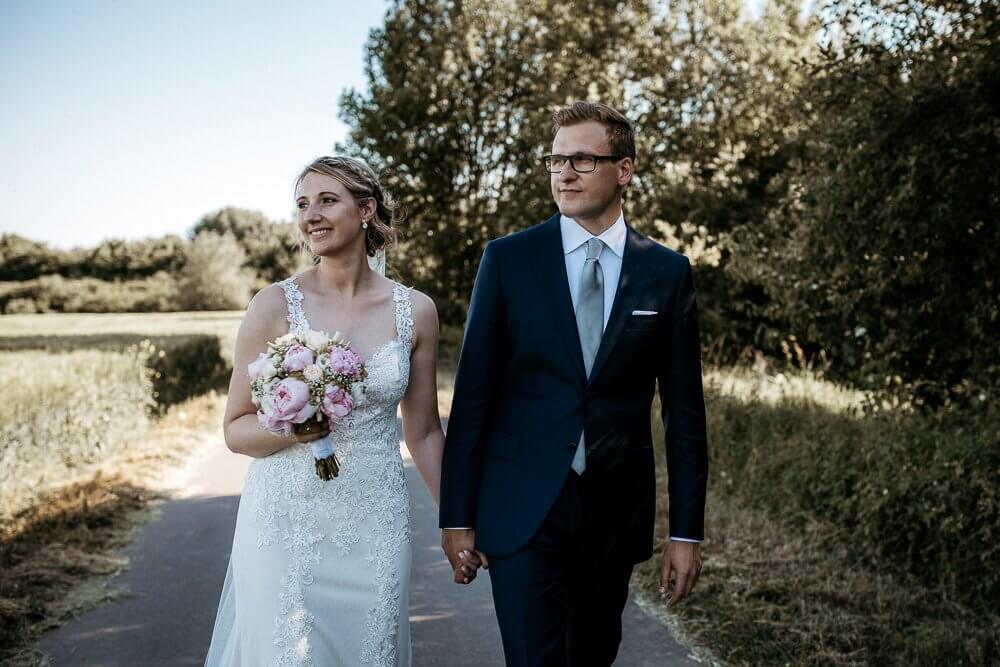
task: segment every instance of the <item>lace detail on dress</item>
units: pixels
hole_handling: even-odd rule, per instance
[[[303,295],[294,280],[294,276],[291,276],[277,283],[281,286],[285,295],[287,306],[287,319],[289,323],[289,331],[293,333],[298,333],[309,329],[302,305]]]
[[[412,338],[414,323],[412,317],[412,307],[411,288],[407,288],[397,282],[393,293],[395,304],[397,335],[408,351],[412,346]]]
[[[411,538],[409,499],[399,446],[400,434],[396,416],[397,406],[408,384],[413,323],[410,290],[397,283],[393,291],[398,336],[372,351],[366,362],[368,373],[365,396],[349,423],[340,425],[332,432],[341,470],[338,478],[326,483],[316,477],[309,444],[297,444],[251,463],[243,495],[253,503],[258,549],[280,547],[287,551],[289,566],[282,579],[278,615],[274,620],[273,639],[280,654],[277,664],[302,666],[314,664],[309,638],[314,622],[307,587],[323,572],[313,570],[327,556],[323,567],[338,568],[344,563],[365,561],[364,571],[371,573],[375,603],[366,611],[366,636],[361,645],[360,663],[391,666],[399,663],[398,642],[402,585],[398,563]],[[291,332],[310,329],[302,307],[302,294],[292,277],[279,282],[285,293]]]

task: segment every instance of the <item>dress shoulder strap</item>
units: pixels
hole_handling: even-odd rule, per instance
[[[281,286],[285,296],[287,307],[287,319],[289,323],[289,331],[293,333],[297,333],[305,331],[309,329],[309,325],[305,317],[304,311],[302,306],[303,296],[298,286],[294,281],[294,275],[276,283]]]
[[[409,349],[412,347],[413,330],[414,324],[412,317],[412,303],[411,296],[412,288],[408,288],[397,282],[394,287],[393,296],[395,304],[395,318],[396,328],[401,342]]]

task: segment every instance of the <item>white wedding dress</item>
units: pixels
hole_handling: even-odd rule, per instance
[[[231,556],[206,663],[208,667],[313,665],[317,667],[367,665],[394,666],[411,664],[408,605],[411,554],[409,498],[399,446],[397,406],[408,384],[413,323],[409,290],[397,283],[394,288],[396,337],[372,351],[368,359],[365,401],[355,410],[350,421],[333,429],[333,437],[340,468],[340,476],[326,483],[317,477],[309,444],[298,444],[251,463],[239,507]],[[310,329],[302,310],[302,294],[292,276],[278,283],[286,294],[290,332]]]

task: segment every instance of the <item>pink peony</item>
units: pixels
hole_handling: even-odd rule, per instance
[[[309,403],[310,392],[307,384],[294,378],[286,378],[272,384],[265,393],[262,401],[261,410],[268,417],[274,420],[299,424],[314,416],[318,407]]]
[[[324,395],[322,407],[323,412],[328,416],[333,423],[340,423],[354,410],[354,402],[350,394],[338,386],[334,385],[326,385]]]
[[[248,367],[248,374],[251,380],[256,379],[261,376],[269,362],[267,353],[260,353],[256,360],[251,363]]]
[[[363,360],[353,349],[347,349],[337,346],[331,346],[329,353],[329,367],[333,373],[350,377],[357,378],[363,365]]]
[[[261,427],[270,432],[277,433],[284,435],[291,435],[292,431],[292,425],[290,422],[278,419],[268,415],[263,412],[258,412],[258,422]]]
[[[313,351],[301,345],[296,344],[289,347],[285,354],[283,362],[283,368],[288,371],[300,371],[314,363],[315,359]]]

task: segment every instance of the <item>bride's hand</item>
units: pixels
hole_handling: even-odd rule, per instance
[[[471,583],[475,578],[479,568],[483,566],[483,562],[476,551],[462,551],[459,555],[459,563],[454,571],[454,583],[465,584]]]
[[[293,431],[293,436],[296,442],[302,444],[308,443],[319,439],[331,433],[328,420],[318,421],[311,419]]]

